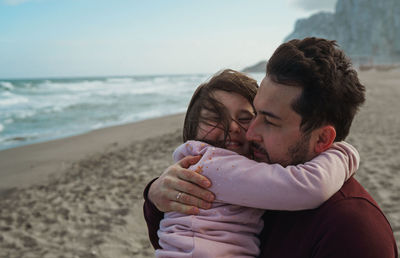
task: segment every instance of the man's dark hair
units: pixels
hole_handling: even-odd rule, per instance
[[[344,140],[348,135],[354,117],[360,106],[365,100],[365,88],[359,81],[356,71],[352,68],[350,60],[346,57],[343,51],[338,48],[336,41],[332,41],[320,38],[310,37],[301,40],[297,39],[284,43],[277,49],[269,60],[267,66],[267,75],[273,81],[280,84],[302,87],[302,95],[292,103],[292,109],[302,117],[301,126],[301,130],[306,133],[325,125],[332,125],[336,131],[336,141]]]
[[[225,131],[225,142],[229,136],[229,131],[230,117],[227,113],[226,108],[218,101],[214,98],[213,93],[218,90],[239,94],[248,100],[251,105],[253,105],[253,101],[258,89],[257,81],[240,72],[229,69],[225,69],[215,74],[209,81],[202,84],[197,88],[193,95],[188,107],[185,118],[183,132],[183,141],[185,142],[189,140],[201,140],[208,142],[206,139],[197,139],[197,134],[200,123],[209,124],[211,122],[215,122],[216,126]],[[206,110],[216,115],[213,117],[203,117],[201,111]],[[209,144],[218,145],[215,143],[211,143]],[[217,146],[221,148],[225,146]]]

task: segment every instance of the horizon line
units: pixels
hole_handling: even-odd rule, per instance
[[[47,77],[43,76],[21,77],[7,77],[0,77],[0,81],[21,80],[31,80],[52,79],[69,79],[90,78],[111,78],[130,77],[134,77],[155,76],[171,76],[192,75],[204,75],[213,74],[211,73],[202,72],[200,73],[168,73],[146,74],[136,74],[126,75],[128,74],[122,75],[79,75],[73,76],[75,75],[57,76],[49,76]]]

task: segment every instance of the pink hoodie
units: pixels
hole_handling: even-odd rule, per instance
[[[283,167],[278,164],[269,164],[256,162],[229,150],[214,147],[205,143],[194,141],[188,141],[176,149],[173,155],[175,162],[189,155],[202,155],[201,161],[189,168],[202,174],[210,179],[213,184],[209,190],[215,193],[217,199],[210,210],[200,210],[200,214],[195,216],[173,212],[165,213],[164,219],[160,223],[160,228],[158,232],[160,246],[164,249],[156,249],[156,257],[256,257],[259,253],[259,242],[258,235],[264,226],[261,218],[265,209],[280,210],[302,210],[316,208],[338,191],[347,179],[351,177],[358,168],[359,162],[359,154],[353,146],[344,142],[334,143],[332,147],[310,161],[300,165]]]

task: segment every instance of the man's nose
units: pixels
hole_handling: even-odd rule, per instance
[[[259,126],[257,117],[252,120],[248,129],[246,133],[246,139],[249,141],[262,142],[262,138],[260,134],[258,132],[258,128]]]

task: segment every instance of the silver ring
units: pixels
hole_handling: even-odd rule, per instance
[[[176,197],[176,200],[179,200],[182,195],[182,192],[179,192]]]

